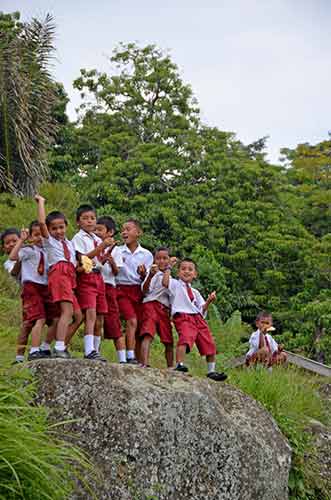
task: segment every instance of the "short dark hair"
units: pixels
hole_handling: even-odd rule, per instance
[[[124,223],[130,223],[134,224],[137,228],[138,230],[142,231],[142,227],[140,222],[136,219],[130,218],[131,219],[127,219]]]
[[[102,225],[103,225],[106,227],[107,231],[113,231],[115,234],[116,230],[116,227],[115,222],[113,218],[109,216],[102,216],[97,219],[97,224]]]
[[[40,224],[38,220],[33,220],[29,225],[29,232],[30,236],[34,227],[40,227]]]
[[[83,213],[92,211],[95,215],[96,214],[96,210],[92,205],[88,204],[83,204],[79,206],[76,211],[76,221],[79,221],[80,218]]]
[[[67,227],[68,224],[67,219],[63,213],[59,211],[51,211],[47,216],[45,222],[47,227],[49,227],[52,222],[57,219],[62,219]]]
[[[1,233],[1,243],[3,246],[5,238],[10,235],[18,235],[16,236],[20,237],[20,231],[16,228],[12,227],[7,229]]]
[[[193,259],[186,257],[185,257],[181,259],[179,263],[179,268],[180,266],[183,262],[188,262],[194,264],[194,265],[197,271],[198,267],[197,264]]]
[[[163,251],[168,253],[170,256],[170,250],[169,248],[164,246],[161,246],[157,248],[154,253],[154,256],[159,252]]]
[[[256,319],[256,321],[259,321],[264,318],[271,318],[272,320],[272,314],[270,312],[266,311],[261,311],[257,314]]]

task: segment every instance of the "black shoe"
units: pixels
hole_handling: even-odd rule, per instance
[[[66,350],[62,351],[54,349],[53,352],[52,356],[53,358],[70,359],[71,357],[70,353],[65,349]]]
[[[211,372],[207,374],[207,377],[211,379],[211,380],[218,381],[223,381],[227,379],[227,375],[226,374],[222,372],[222,373],[215,372]]]
[[[52,354],[51,350],[47,349],[45,350],[40,350],[40,351],[44,358],[50,358]]]
[[[107,360],[100,355],[97,351],[94,350],[89,353],[89,354],[84,356],[85,359],[93,360],[104,361],[102,362],[107,362]]]
[[[177,371],[184,373],[187,373],[189,371],[187,367],[185,365],[181,364],[177,364],[177,365],[174,370]]]
[[[12,366],[24,363],[26,361],[24,360],[16,360],[16,359],[12,362]]]
[[[28,361],[38,360],[40,359],[44,359],[45,357],[42,352],[42,351],[39,350],[32,353],[29,353],[28,357]]]
[[[127,358],[127,364],[131,364],[136,365],[138,364],[138,362],[136,358]]]

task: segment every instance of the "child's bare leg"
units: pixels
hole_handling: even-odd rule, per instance
[[[126,363],[126,348],[125,337],[123,336],[120,337],[115,339],[114,340],[115,347],[117,352],[118,360],[121,363]]]
[[[185,359],[186,349],[186,345],[177,345],[176,352],[176,363],[179,364],[183,363]]]
[[[137,360],[141,363],[142,363],[141,358],[141,351],[142,341],[140,336],[136,336],[135,345],[135,356],[136,360]]]
[[[96,318],[95,326],[94,331],[94,350],[99,353],[100,349],[101,337],[102,333],[103,319],[103,315],[97,315]]]
[[[66,301],[62,301],[61,303],[60,301],[61,314],[57,324],[56,333],[56,342],[62,342],[64,343],[67,333],[68,329],[73,313],[73,306],[71,302]]]
[[[94,342],[94,334],[97,315],[96,314],[96,310],[90,308],[85,310],[85,327],[84,342],[84,346],[85,356],[88,356],[91,352],[95,351]]]
[[[169,368],[173,367],[173,358],[174,360],[173,345],[171,344],[165,344],[165,356],[167,364],[168,369]]]
[[[80,309],[76,309],[78,310],[74,310],[73,317],[74,317],[74,321],[69,325],[68,332],[66,338],[66,345],[69,345],[72,338],[80,326],[83,320],[83,314]]]
[[[125,333],[126,341],[127,356],[128,360],[131,360],[135,358],[136,337],[137,323],[137,319],[138,318],[134,317],[127,320],[126,323]]]
[[[140,360],[143,365],[147,365],[149,364],[149,360],[150,346],[152,342],[153,338],[149,335],[144,335],[140,348]]]
[[[20,332],[17,339],[17,343],[16,356],[20,358],[23,358],[27,344],[29,335],[32,329],[32,325],[31,322],[23,322],[22,326],[21,327]]]
[[[43,327],[45,324],[45,319],[38,319],[34,325],[31,332],[31,348],[38,351],[41,343],[41,336]]]

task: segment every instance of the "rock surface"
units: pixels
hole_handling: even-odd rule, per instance
[[[205,499],[228,500],[284,500],[288,498],[287,488],[291,450],[272,418],[259,404],[229,384],[219,383],[187,376],[174,372],[80,360],[43,360],[34,363],[32,369],[39,381],[38,403],[46,405],[50,410],[50,418],[55,421],[76,419],[67,425],[68,439],[80,445],[102,470],[103,480],[95,486],[97,499],[130,500],[200,500]],[[86,493],[82,494],[78,490],[74,497],[87,499]]]

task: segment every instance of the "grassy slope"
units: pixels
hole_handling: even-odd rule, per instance
[[[301,371],[291,368],[274,370],[271,374],[262,369],[258,370],[233,370],[228,372],[229,376],[228,382],[236,385],[259,401],[270,411],[289,440],[294,451],[293,466],[290,481],[291,499],[324,499],[330,498],[328,491],[328,486],[321,483],[315,463],[310,437],[305,428],[310,419],[316,419],[326,423],[330,420],[317,391],[321,380],[316,377],[309,377]],[[0,365],[4,371],[9,367],[15,355],[15,344],[17,332],[20,325],[21,314],[18,288],[1,268],[0,273],[0,338],[1,344]],[[210,324],[215,336],[219,352],[217,357],[218,367],[223,368],[226,360],[245,351],[245,346],[240,342],[240,338],[249,334],[247,326],[241,324],[240,314],[235,314],[224,326],[219,320],[216,309],[211,309],[210,314]],[[195,350],[186,359],[192,375],[204,377],[206,370],[205,362]],[[162,346],[156,338],[152,348],[151,365],[154,367],[165,368],[165,363]],[[104,342],[102,348],[103,355],[112,362],[116,362],[116,353],[112,342]],[[79,332],[73,341],[72,350],[75,356],[82,357],[82,336]]]

